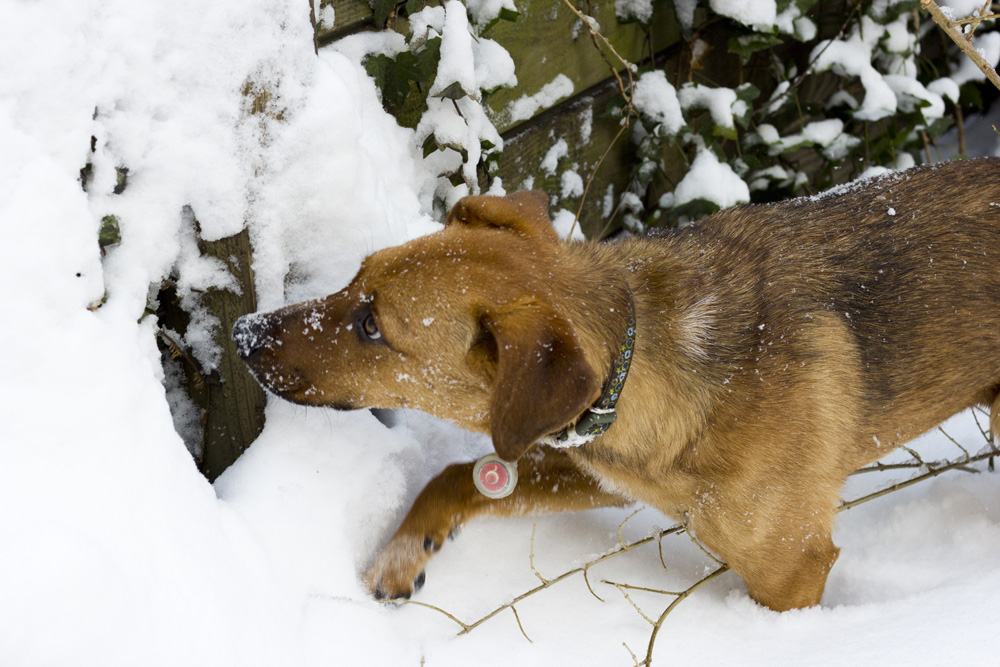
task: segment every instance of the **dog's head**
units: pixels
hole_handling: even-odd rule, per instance
[[[327,297],[240,318],[232,331],[240,354],[260,383],[280,397],[301,404],[347,409],[408,407],[418,409],[492,436],[496,451],[505,460],[515,461],[539,438],[569,424],[600,396],[601,382],[561,302],[558,266],[562,248],[548,218],[544,193],[521,193],[505,197],[466,197],[453,208],[443,231],[368,256],[348,287]]]

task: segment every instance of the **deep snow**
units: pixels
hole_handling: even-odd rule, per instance
[[[347,281],[367,252],[432,230],[433,176],[421,161],[412,136],[383,113],[373,86],[356,60],[331,48],[313,55],[307,5],[294,0],[179,0],[169,5],[112,0],[0,1],[0,314],[0,665],[560,665],[632,665],[628,650],[643,658],[652,628],[618,590],[602,580],[659,588],[684,589],[715,565],[683,535],[663,540],[665,572],[655,545],[645,546],[590,569],[593,596],[579,573],[516,605],[519,621],[508,610],[461,637],[455,622],[427,606],[384,606],[369,599],[357,580],[425,482],[449,462],[472,459],[489,450],[489,442],[417,413],[399,413],[390,429],[366,412],[342,414],[272,402],[261,438],[212,486],[199,475],[170,418],[151,318],[142,318],[150,287],[174,271],[181,290],[195,301],[198,290],[227,282],[218,265],[196,257],[188,205],[207,239],[249,228],[257,245],[257,290],[262,309],[334,291]],[[835,538],[843,550],[820,608],[777,614],[754,605],[736,575],[726,574],[682,602],[658,637],[654,663],[759,665],[996,664],[995,621],[1000,611],[1000,482],[995,474],[955,472],[843,513]],[[613,549],[631,508],[470,525],[428,567],[426,587],[414,598],[471,622],[540,583],[529,561],[551,579]],[[248,82],[271,89],[283,124],[248,117],[242,92]],[[671,523],[648,508],[624,524],[622,538],[633,541]],[[99,219],[110,212],[121,218],[123,242],[103,256],[96,242]],[[849,498],[910,475],[905,471],[853,477],[844,495]],[[967,414],[948,424],[947,431],[974,452],[984,442]],[[942,435],[934,433],[916,445],[928,460],[960,453]],[[630,590],[630,599],[654,619],[670,598]],[[116,166],[129,167],[129,186],[121,196],[112,194]],[[80,188],[79,172],[90,159],[95,169],[89,193]]]

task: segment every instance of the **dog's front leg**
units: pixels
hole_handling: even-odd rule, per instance
[[[377,599],[409,598],[424,582],[424,568],[428,560],[439,550],[449,535],[467,521],[479,516],[509,517],[577,510],[625,504],[628,500],[621,496],[604,491],[595,479],[576,467],[564,452],[546,446],[537,446],[518,461],[518,484],[509,496],[499,499],[491,499],[479,494],[473,483],[473,463],[451,465],[427,484],[418,497],[395,535],[364,575],[364,583]]]

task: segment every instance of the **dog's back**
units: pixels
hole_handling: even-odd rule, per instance
[[[858,427],[872,433],[865,456],[877,458],[889,447],[902,443],[972,404],[991,404],[1000,392],[1000,159],[978,159],[932,165],[853,183],[824,194],[766,206],[746,206],[730,209],[685,229],[661,237],[673,253],[684,257],[701,272],[711,273],[714,286],[724,285],[719,307],[744,329],[740,336],[762,339],[761,328],[779,336],[807,326],[820,312],[840,322],[857,357]],[[829,346],[844,344],[839,338],[832,338]],[[843,357],[843,350],[829,349],[830,353]]]

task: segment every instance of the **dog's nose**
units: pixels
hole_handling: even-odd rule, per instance
[[[259,357],[263,349],[274,341],[272,333],[274,323],[273,318],[262,314],[254,313],[238,318],[234,324],[232,334],[232,338],[236,344],[238,356],[246,362],[250,362]]]

